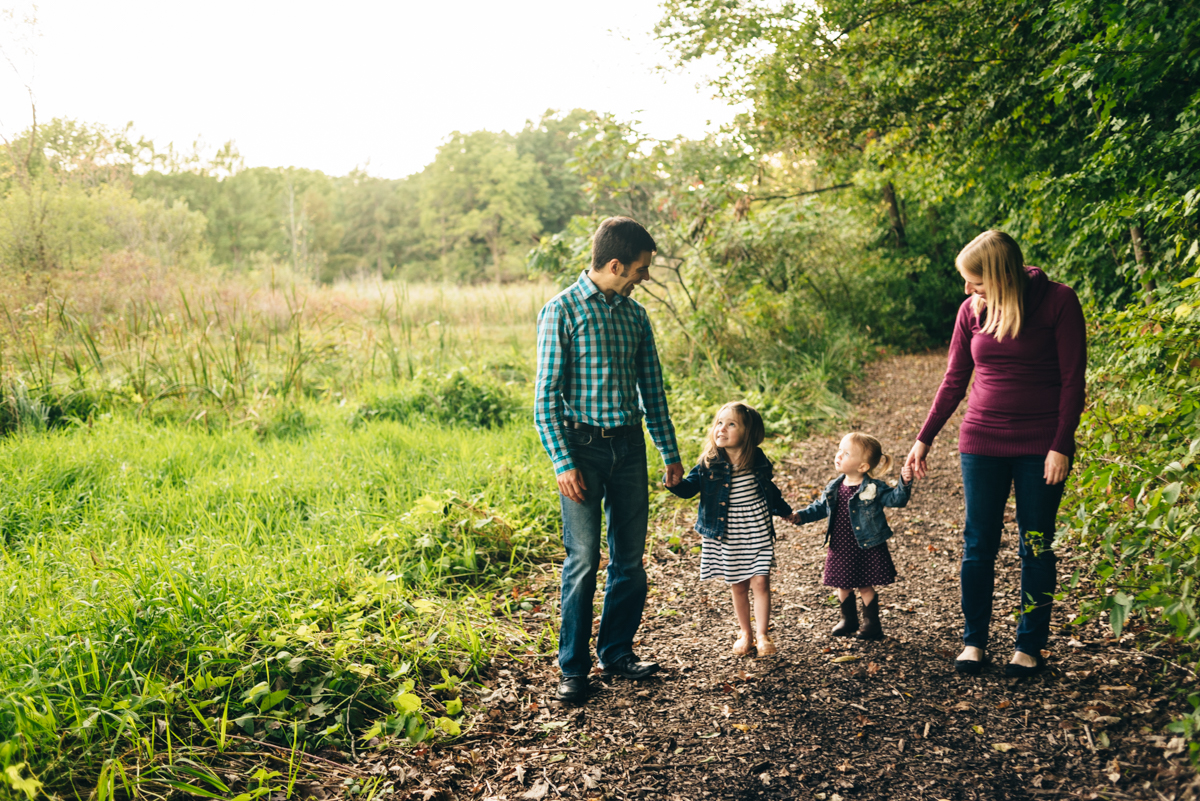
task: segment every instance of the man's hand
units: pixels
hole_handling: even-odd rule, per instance
[[[577,503],[584,503],[584,493],[587,489],[579,469],[571,469],[556,475],[560,494]]]
[[[682,481],[683,473],[682,464],[678,462],[666,466],[664,480],[665,487],[673,487],[677,485]]]
[[[1045,461],[1044,472],[1044,476],[1045,480],[1048,485],[1056,485],[1062,483],[1067,477],[1070,467],[1070,462],[1068,457],[1061,453],[1054,451],[1049,451]]]
[[[912,448],[907,456],[902,470],[910,470],[912,475],[917,479],[923,479],[926,475],[926,457],[930,449],[928,445],[918,440],[914,444]]]

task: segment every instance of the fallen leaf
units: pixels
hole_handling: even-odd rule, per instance
[[[1008,708],[1012,706],[1012,702],[1008,699],[1004,699],[999,702],[996,706],[996,708],[1002,710]]]
[[[731,724],[732,727],[744,732],[748,732],[752,727],[751,725],[742,723]]]
[[[1006,753],[1012,750],[1016,747],[1013,744],[1001,742],[992,744],[993,749],[1001,753]],[[983,733],[980,727],[975,728],[980,729],[979,733]]]
[[[984,734],[984,730],[983,726],[975,724],[971,727],[974,732],[979,735]]]
[[[521,797],[533,801],[539,801],[547,796],[549,789],[549,783],[543,780],[539,780],[532,788],[524,793]]]
[[[868,675],[873,676],[878,672],[879,668],[878,664],[874,662],[870,662],[866,668]]]
[[[839,657],[838,657],[833,660],[834,663],[847,663],[857,661],[861,658],[856,655],[844,655]]]
[[[523,785],[525,777],[526,769],[523,765],[519,764],[514,769],[515,776],[518,783]]]
[[[731,709],[729,705],[725,703],[721,709],[722,714],[727,718],[731,716]]]

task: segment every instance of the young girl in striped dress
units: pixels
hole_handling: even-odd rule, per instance
[[[679,497],[688,498],[701,494],[696,531],[702,535],[701,580],[721,578],[730,586],[740,635],[732,648],[734,655],[747,655],[753,647],[760,657],[776,653],[776,647],[768,634],[770,611],[770,570],[773,564],[775,531],[772,516],[789,517],[793,512],[772,480],[773,467],[759,446],[764,438],[764,425],[760,414],[746,403],[734,402],[721,407],[707,435],[699,463],[681,483],[668,489]],[[750,589],[754,594],[754,628],[751,624]]]

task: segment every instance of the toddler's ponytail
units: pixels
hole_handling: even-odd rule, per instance
[[[869,478],[878,478],[889,473],[893,466],[893,459],[883,453],[880,441],[871,435],[859,432],[853,432],[848,435],[861,451],[866,458],[867,463],[870,467],[866,474]]]
[[[890,455],[880,454],[879,458],[879,462],[868,471],[867,475],[872,478],[878,478],[890,472],[893,466],[893,460]]]

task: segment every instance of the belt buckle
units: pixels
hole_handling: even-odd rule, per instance
[[[616,438],[616,434],[607,433],[613,429],[599,428],[601,438]]]

